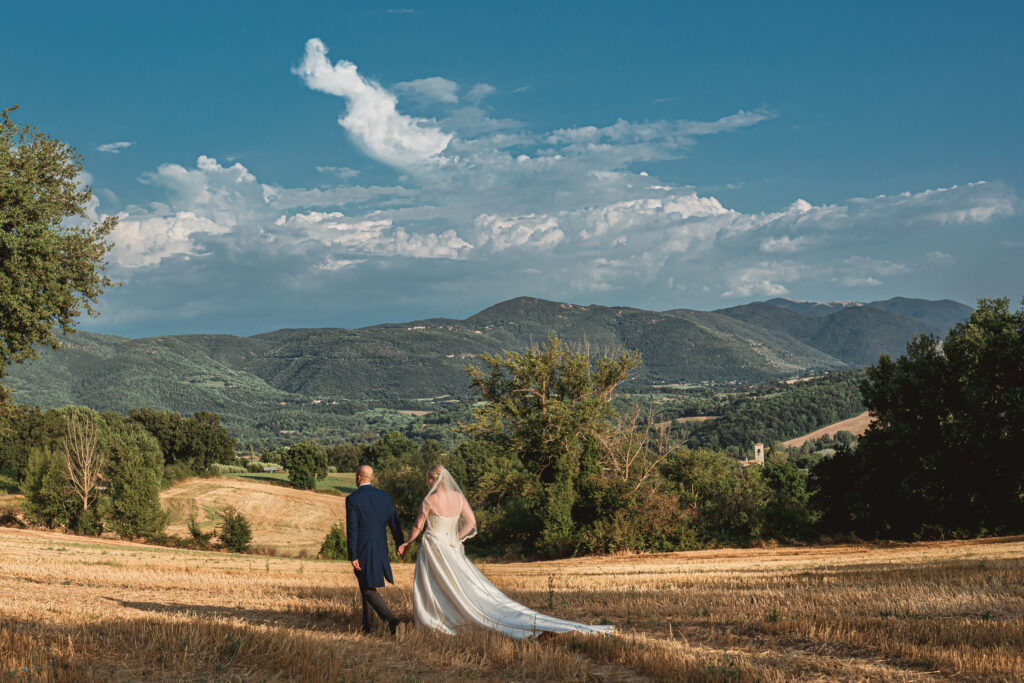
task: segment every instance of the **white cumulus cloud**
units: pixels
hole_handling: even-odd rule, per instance
[[[375,82],[359,75],[355,64],[341,60],[332,65],[327,58],[327,49],[321,40],[313,38],[307,41],[305,56],[300,66],[293,70],[311,89],[346,98],[348,106],[347,113],[339,119],[339,124],[344,127],[354,141],[370,156],[393,166],[405,168],[436,162],[439,154],[446,148],[452,136],[440,130],[434,122],[401,114],[396,110],[397,98]]]
[[[553,216],[540,216],[530,215],[508,218],[504,218],[493,215],[483,214],[475,219],[474,224],[477,230],[478,245],[485,245],[489,243],[494,251],[502,251],[511,247],[523,247],[550,248],[556,245],[563,239],[564,235],[558,228],[558,218]]]
[[[110,258],[123,267],[131,269],[158,264],[164,259],[174,256],[200,254],[195,238],[201,235],[222,235],[231,232],[230,226],[220,225],[211,220],[183,210],[171,216],[141,216],[137,218],[130,214],[122,215],[112,235],[113,246]]]
[[[810,274],[813,269],[803,264],[792,262],[769,262],[765,261],[753,266],[740,269],[731,275],[731,288],[723,292],[722,297],[781,296],[788,294],[790,290],[782,283],[791,283],[802,279]]]

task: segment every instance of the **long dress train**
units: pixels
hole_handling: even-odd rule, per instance
[[[427,516],[425,529],[416,561],[414,581],[414,620],[417,627],[453,633],[460,627],[473,626],[496,630],[517,638],[533,637],[543,632],[560,632],[575,631],[595,633],[612,633],[614,626],[588,625],[564,620],[539,613],[511,600],[492,584],[466,557],[463,545],[458,539],[459,516],[447,517],[432,513]]]

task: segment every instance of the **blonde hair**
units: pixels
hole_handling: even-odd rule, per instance
[[[435,478],[439,476],[440,472],[444,469],[442,465],[436,464],[428,468],[427,473],[428,479]]]

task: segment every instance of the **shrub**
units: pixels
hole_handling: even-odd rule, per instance
[[[246,517],[232,506],[228,506],[222,513],[222,523],[218,528],[218,538],[224,547],[234,552],[241,553],[247,550],[252,539],[252,532],[250,523]]]
[[[230,465],[219,463],[212,463],[208,469],[213,474],[218,475],[242,473],[249,472],[246,467],[235,465]]]
[[[0,509],[0,526],[21,528],[23,529],[28,527],[20,518],[19,510],[15,507],[4,507]]]
[[[343,522],[337,522],[330,530],[326,536],[320,548],[319,555],[320,559],[335,560],[348,560],[348,551],[346,530]]]
[[[744,468],[725,452],[705,449],[691,450],[684,447],[669,456],[661,465],[661,473],[668,482],[669,492],[678,495],[682,509],[691,511],[703,541],[710,545],[746,544],[761,536],[764,523],[765,509],[770,491],[763,478],[761,468],[756,466]]]
[[[187,521],[187,528],[196,547],[202,549],[206,549],[210,547],[210,541],[216,532],[204,532],[200,527],[194,511],[189,517]]]
[[[89,508],[79,512],[77,516],[71,523],[70,530],[79,535],[92,536],[101,536],[104,530],[103,516],[101,512],[93,508]]]
[[[168,488],[176,483],[187,479],[196,476],[196,474],[187,462],[179,461],[165,466],[163,472],[162,484],[164,488]]]
[[[256,461],[257,462],[249,462],[246,466],[246,471],[250,473],[263,473],[264,463]]]
[[[145,542],[152,545],[156,545],[174,548],[191,549],[196,546],[192,538],[186,538],[163,532],[159,532],[145,539]]]

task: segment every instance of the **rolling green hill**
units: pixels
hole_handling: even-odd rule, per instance
[[[907,306],[925,315],[924,319],[896,312],[901,305],[890,299],[886,308],[872,304],[841,306],[828,313],[822,313],[820,309],[804,313],[769,302],[758,302],[721,310],[720,313],[755,326],[789,336],[851,366],[864,366],[875,362],[882,352],[897,356],[904,351],[906,342],[916,334],[925,333],[945,336],[950,325],[941,328],[931,323],[943,324],[951,319],[958,320],[969,314],[970,308],[957,304],[967,311],[957,319],[956,313],[942,313],[942,309],[932,310],[919,306]],[[946,302],[923,302],[941,304]]]
[[[846,308],[863,306],[888,311],[919,320],[945,333],[951,327],[971,314],[972,308],[958,302],[947,299],[937,301],[900,297],[895,297],[891,299],[866,303],[850,302],[833,302],[821,303],[779,298],[772,299],[766,302],[794,312],[816,316],[830,315]]]
[[[599,349],[638,349],[645,361],[635,380],[638,385],[708,382],[752,382],[805,375],[869,364],[882,352],[899,354],[912,334],[939,331],[924,320],[874,306],[841,307],[830,314],[802,313],[769,303],[758,303],[712,312],[681,309],[657,312],[625,307],[583,306],[522,297],[497,304],[464,320],[439,318],[354,329],[287,329],[246,337],[198,334],[134,339],[83,332],[67,337],[59,351],[43,350],[38,361],[11,368],[6,382],[19,402],[49,407],[75,403],[121,412],[140,407],[171,409],[187,414],[200,410],[217,411],[234,434],[242,438],[279,435],[329,439],[370,423],[385,428],[409,419],[395,410],[435,406],[472,396],[463,366],[474,361],[476,354],[526,349],[555,332],[573,342]],[[891,300],[889,309],[906,308],[921,315],[935,313],[929,302],[948,312],[956,303]]]

